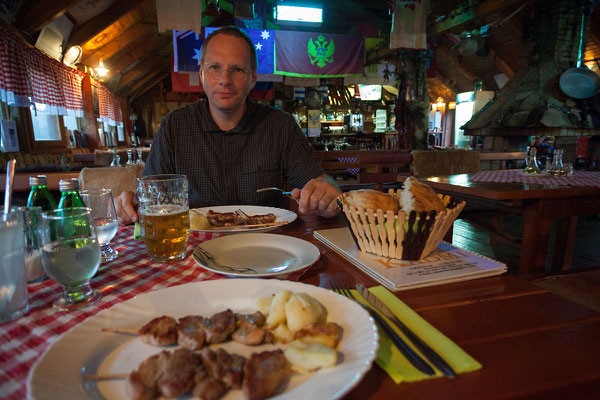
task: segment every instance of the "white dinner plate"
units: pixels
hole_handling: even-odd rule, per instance
[[[234,212],[238,210],[241,210],[250,216],[273,213],[276,217],[275,222],[282,223],[289,223],[295,220],[297,216],[295,213],[289,210],[279,208],[247,205],[230,205],[228,206],[219,206],[209,207],[190,209],[190,214],[196,211],[205,215],[211,210],[222,213],[227,212]],[[242,233],[253,232],[264,232],[273,230],[285,224],[279,225],[262,227],[246,228],[243,226],[235,226],[228,229],[218,228],[220,229],[200,230],[196,230],[200,232],[216,232],[222,234]]]
[[[224,279],[184,284],[143,294],[101,312],[69,330],[50,346],[33,367],[28,382],[28,393],[30,398],[38,400],[45,399],[79,400],[84,399],[128,399],[124,380],[98,381],[85,381],[84,376],[90,374],[108,374],[129,372],[136,368],[140,362],[164,349],[142,343],[136,336],[100,331],[105,327],[137,329],[153,318],[163,315],[170,315],[176,318],[194,314],[208,316],[229,308],[236,312],[252,312],[256,310],[255,299],[287,289],[293,292],[304,292],[314,297],[326,307],[329,321],[337,322],[342,327],[343,335],[338,347],[341,356],[336,366],[307,374],[293,374],[283,392],[271,398],[280,400],[305,399],[338,399],[353,388],[371,367],[378,347],[378,335],[376,326],[366,311],[356,303],[328,290],[300,283],[273,279]],[[250,347],[234,342],[227,342],[218,346],[245,356],[253,352],[274,349],[276,345],[265,345]],[[243,396],[242,390],[231,390],[222,400],[242,400]]]
[[[265,233],[249,233],[241,236],[224,236],[203,242],[194,249],[193,256],[195,262],[206,269],[219,274],[240,277],[265,277],[291,273],[308,267],[318,260],[320,253],[317,247],[313,244],[304,240],[289,236]]]

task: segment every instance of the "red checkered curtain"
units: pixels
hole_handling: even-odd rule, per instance
[[[100,120],[105,123],[112,126],[123,126],[123,121],[121,107],[121,100],[119,97],[115,96],[107,89],[99,83],[94,83],[94,85],[98,91],[98,97]]]
[[[19,38],[2,24],[0,24],[0,101],[6,102],[10,105],[16,105],[20,107],[28,107],[31,103],[32,92],[25,67],[27,60],[27,48],[20,38]]]
[[[47,56],[38,49],[27,46],[22,39],[0,23],[0,100],[12,105],[28,107],[34,103],[37,110],[46,113],[56,115],[65,115],[83,117],[83,102],[82,87],[83,73],[67,66]]]

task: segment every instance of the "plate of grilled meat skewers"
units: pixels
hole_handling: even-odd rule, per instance
[[[357,304],[330,291],[311,285],[273,279],[224,279],[184,284],[143,294],[92,316],[63,335],[47,349],[32,369],[28,383],[29,397],[33,399],[117,399],[194,398],[233,400],[250,399],[338,399],[355,386],[371,367],[378,348],[377,328],[368,313]]]

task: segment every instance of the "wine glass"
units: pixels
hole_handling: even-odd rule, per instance
[[[96,273],[100,264],[100,247],[93,222],[91,208],[66,208],[52,211],[42,214],[43,234],[42,264],[48,276],[63,287],[63,293],[54,301],[53,306],[57,309],[64,311],[70,311],[85,307],[94,303],[101,298],[101,294],[90,287],[90,280]]]
[[[110,247],[109,243],[116,234],[118,229],[118,222],[111,189],[92,189],[80,191],[81,198],[92,211],[92,216],[101,248],[101,263],[109,262],[117,258],[118,252]]]

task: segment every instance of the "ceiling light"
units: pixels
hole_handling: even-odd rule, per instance
[[[283,4],[279,4],[274,7],[274,18],[279,23],[287,23],[291,22],[296,23],[302,23],[321,24],[323,20],[323,10],[322,5],[317,2],[305,1],[284,1]]]
[[[103,60],[101,57],[100,59],[97,67],[93,68],[91,72],[94,79],[101,81],[103,81],[109,71],[104,65]]]
[[[65,54],[63,58],[63,63],[69,66],[74,66],[79,63],[82,57],[83,50],[82,50],[81,46],[77,45],[70,47]]]

